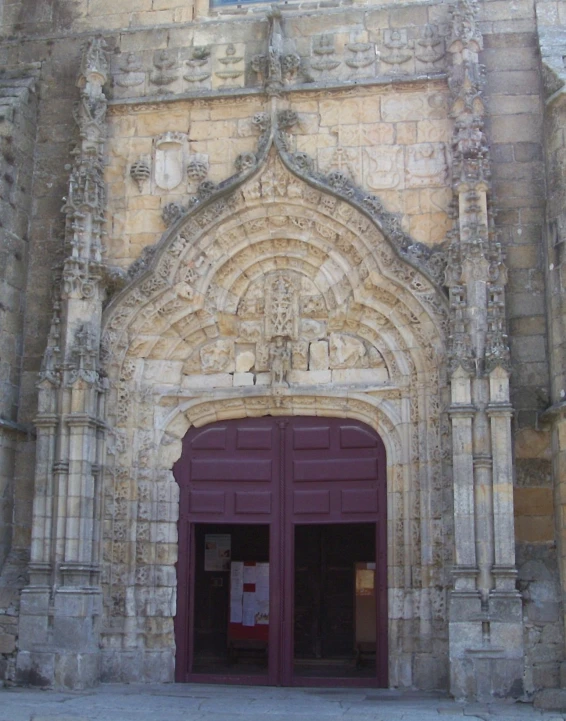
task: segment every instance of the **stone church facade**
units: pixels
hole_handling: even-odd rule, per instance
[[[247,418],[321,417],[361,421],[381,437],[386,452],[386,524],[388,684],[392,687],[449,690],[457,699],[534,698],[542,704],[562,703],[564,644],[566,455],[563,246],[566,236],[566,7],[557,0],[421,2],[289,2],[279,6],[161,0],[56,0],[5,2],[2,11],[0,114],[2,234],[0,456],[0,673],[5,682],[81,689],[103,681],[173,682],[179,638],[175,634],[179,580],[179,486],[172,472],[189,429]]]

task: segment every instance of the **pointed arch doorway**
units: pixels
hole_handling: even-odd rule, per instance
[[[337,418],[267,416],[219,422],[190,430],[184,438],[182,455],[172,470],[180,487],[179,548],[177,614],[175,620],[176,647],[176,680],[279,685],[372,685],[384,687],[388,684],[387,601],[386,461],[384,444],[374,430],[359,421]]]

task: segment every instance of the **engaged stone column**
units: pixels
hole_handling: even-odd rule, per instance
[[[472,679],[473,667],[467,653],[470,643],[481,644],[481,630],[476,624],[469,624],[470,617],[481,612],[481,602],[477,587],[478,571],[476,557],[475,509],[473,447],[473,420],[476,410],[471,402],[471,377],[463,368],[459,367],[453,375],[451,384],[452,400],[450,411],[452,427],[455,549],[454,588],[450,598],[450,632],[449,637],[451,689],[455,695],[474,697],[474,689]]]
[[[451,596],[449,621],[451,690],[455,697],[487,701],[497,696],[520,696],[522,692],[523,634],[520,597],[514,588],[515,573],[511,435],[508,372],[510,363],[505,323],[505,287],[507,280],[503,249],[497,239],[490,199],[491,180],[489,146],[485,133],[485,109],[482,97],[482,72],[478,61],[483,41],[476,22],[477,3],[472,0],[458,0],[452,8],[452,24],[448,47],[451,58],[449,83],[452,96],[451,113],[454,121],[452,181],[456,221],[451,232],[446,283],[450,293],[451,317],[450,352],[452,403],[455,547],[454,590]]]
[[[101,415],[107,383],[99,374],[100,324],[104,296],[101,261],[105,191],[103,177],[106,101],[102,88],[107,78],[107,61],[103,39],[95,38],[88,42],[83,55],[77,84],[80,89],[80,99],[76,114],[80,135],[64,210],[66,216],[65,243],[68,254],[64,263],[62,280],[39,381],[38,446],[29,586],[22,591],[17,678],[21,683],[77,689],[92,686],[99,681],[99,629],[102,607],[99,581],[100,463],[104,424]]]

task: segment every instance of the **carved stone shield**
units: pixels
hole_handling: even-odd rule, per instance
[[[154,144],[154,178],[156,186],[164,190],[171,191],[183,182],[185,175],[185,167],[186,161],[185,157],[186,135],[182,133],[175,133],[169,132],[155,139]]]

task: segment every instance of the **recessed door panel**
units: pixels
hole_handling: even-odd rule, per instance
[[[293,492],[293,512],[298,515],[314,513],[319,513],[328,514],[330,510],[330,492],[326,490],[314,491],[302,491],[298,490]]]
[[[367,448],[376,448],[378,444],[378,439],[374,432],[369,429],[351,425],[345,425],[340,428],[340,444],[342,449]]]
[[[324,482],[337,481],[350,482],[360,480],[377,480],[377,459],[348,459],[332,458],[326,459],[295,460],[293,464],[293,482],[320,481]]]
[[[225,450],[227,447],[227,428],[223,426],[221,427],[210,427],[200,431],[193,440],[192,445],[193,449],[198,450]]]
[[[365,513],[378,511],[378,495],[376,489],[347,489],[341,491],[341,510],[346,513]]]
[[[269,492],[248,492],[244,491],[235,493],[235,511],[239,514],[245,514],[256,513],[267,514],[271,513],[271,500],[272,494]]]
[[[272,446],[273,427],[265,428],[255,426],[251,428],[237,428],[237,450],[270,450]]]
[[[272,461],[256,459],[235,459],[195,459],[191,461],[191,478],[193,482],[206,481],[215,481],[219,482],[228,481],[234,482],[239,481],[272,482]]]
[[[294,450],[321,450],[330,448],[330,430],[328,426],[310,428],[308,427],[297,427],[292,429],[293,439],[293,446]]]
[[[191,491],[189,497],[189,509],[191,513],[224,513],[225,509],[225,493],[221,491],[216,492],[198,491]]]

